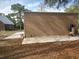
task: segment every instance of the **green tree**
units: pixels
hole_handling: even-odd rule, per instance
[[[17,13],[11,13],[5,16],[14,23],[14,24],[16,28],[16,21],[14,17],[16,14]]]
[[[4,13],[0,13],[1,16],[5,16],[5,14]]]
[[[23,25],[22,19],[22,15],[25,10],[24,6],[23,6],[20,4],[14,4],[12,5],[11,6],[11,10],[12,10],[17,13],[18,21],[19,19],[20,24],[16,23],[19,25],[20,29],[21,30],[23,26],[22,23]]]
[[[72,4],[79,5],[79,0],[44,0],[44,3],[48,5],[49,5],[49,7],[53,6],[57,4],[57,8],[62,7],[60,6],[65,6],[69,3],[73,1],[75,2]]]
[[[79,13],[79,7],[79,6],[73,5],[75,6],[71,6],[65,10],[66,12],[71,13]],[[79,14],[78,15],[78,29],[79,27]]]
[[[68,12],[70,12],[73,13],[71,12],[75,13],[79,13],[79,7],[77,6],[70,6],[68,9],[67,7],[65,11]]]
[[[20,27],[19,25],[22,25],[21,29],[22,28],[23,30],[24,26],[23,22],[22,22],[19,20],[18,19],[16,23],[17,25],[16,26],[18,30]]]

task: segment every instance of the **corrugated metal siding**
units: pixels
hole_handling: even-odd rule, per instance
[[[5,24],[10,24],[14,25],[15,24],[11,21],[5,16],[0,16],[0,21],[4,23]]]
[[[0,31],[5,30],[5,26],[0,20]]]
[[[14,30],[14,25],[10,24],[5,24],[5,30]]]
[[[75,13],[36,13],[30,12],[32,13],[25,13],[25,18],[24,16],[25,22],[24,20],[25,24],[24,27],[25,25],[25,33],[26,37],[31,37],[31,36],[35,37],[39,36],[43,36],[56,35],[67,35],[68,33],[68,26],[71,24],[75,24],[77,27],[77,14]]]

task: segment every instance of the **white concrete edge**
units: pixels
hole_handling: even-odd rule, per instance
[[[79,37],[78,36],[74,37],[66,36],[68,37],[64,36],[65,37],[61,36],[63,37],[60,36],[58,37],[42,37],[30,38],[24,38],[24,39],[22,43],[22,44],[26,44],[39,43],[43,43],[50,42],[54,42],[61,41],[59,42],[64,41],[70,41],[79,40]]]

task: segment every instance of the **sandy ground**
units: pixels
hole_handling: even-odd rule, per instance
[[[41,43],[50,42],[63,41],[70,41],[79,40],[79,36],[72,36],[74,37],[70,36],[49,36],[45,37],[46,36],[42,37],[37,37],[25,38],[22,43],[22,44],[26,44],[37,43]]]
[[[0,40],[4,39],[4,38],[9,36],[17,32],[20,32],[18,31],[0,31]]]
[[[79,40],[75,41],[71,41],[61,42],[61,44],[57,44],[59,43],[57,42],[52,43],[54,42],[51,43],[41,43],[35,44],[37,43],[31,44],[17,45],[12,46],[8,46],[0,47],[0,53],[1,51],[0,55],[0,59],[79,59]]]
[[[15,33],[9,36],[4,38],[5,39],[11,39],[22,38],[24,33],[25,32],[18,32],[16,33]]]

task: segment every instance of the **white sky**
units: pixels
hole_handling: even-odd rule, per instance
[[[11,5],[14,4],[19,3],[25,6],[25,8],[33,11],[38,11],[40,3],[44,2],[42,1],[44,0],[0,0],[0,13],[4,13],[7,14],[12,12],[11,9]],[[63,8],[59,10],[55,8],[50,8],[46,7],[45,10],[45,11],[52,12],[64,12],[64,8]]]

